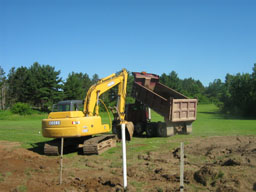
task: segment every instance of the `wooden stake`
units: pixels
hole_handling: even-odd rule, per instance
[[[180,192],[183,192],[184,188],[184,144],[182,141],[180,144]]]
[[[64,139],[62,136],[61,141],[61,149],[60,164],[60,186],[62,183],[62,179],[63,165],[63,151]]]

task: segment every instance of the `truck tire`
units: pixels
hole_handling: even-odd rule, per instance
[[[138,123],[136,123],[134,127],[134,132],[136,136],[142,136],[143,132],[145,131],[144,124],[140,122]]]
[[[162,137],[167,137],[167,130],[166,123],[160,122],[158,122],[157,125],[157,136]]]
[[[152,137],[157,136],[156,131],[157,127],[157,123],[148,123],[146,129],[146,133],[147,137]]]

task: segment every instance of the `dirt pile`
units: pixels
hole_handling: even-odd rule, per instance
[[[69,184],[74,188],[71,190],[76,191],[122,191],[122,184],[121,186],[122,181],[118,177],[114,178],[110,177],[112,178],[102,177],[101,176],[97,178],[93,177],[94,178],[87,177],[86,179],[82,179],[78,177],[77,177],[73,179],[69,179],[65,184]]]
[[[186,146],[186,153],[189,155],[190,159],[189,163],[199,168],[194,174],[194,180],[202,185],[207,187],[208,190],[217,191],[251,191],[255,190],[254,187],[255,178],[251,177],[256,170],[256,155],[255,151],[256,147],[256,138],[252,136],[245,136],[233,137],[213,137],[204,139],[200,139]],[[191,161],[194,157],[198,157],[192,161]]]

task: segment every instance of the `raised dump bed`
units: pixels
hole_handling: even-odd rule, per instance
[[[144,73],[140,73],[134,72],[133,74],[135,79],[134,81],[132,94],[135,99],[140,102],[149,107],[161,115],[165,118],[165,124],[167,128],[166,133],[168,131],[168,127],[172,127],[183,132],[190,133],[192,130],[192,122],[196,120],[197,104],[197,99],[190,99],[182,94],[160,83],[159,82],[159,76],[154,74]],[[166,136],[174,134],[175,130],[168,132]],[[163,127],[163,125],[160,126]]]
[[[156,83],[155,90],[151,90],[143,86],[136,82],[135,82],[133,86],[133,97],[137,100],[148,106],[155,111],[166,118],[167,119],[172,122],[188,121],[192,121],[196,120],[196,116],[197,100],[195,99],[189,99],[184,96],[179,95],[179,98],[178,96],[179,93],[167,87],[160,83]],[[175,94],[176,96],[180,99],[175,99]]]

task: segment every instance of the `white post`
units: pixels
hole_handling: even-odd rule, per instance
[[[180,192],[183,192],[184,188],[184,144],[182,141],[180,144]]]
[[[62,136],[61,141],[61,149],[60,164],[60,186],[62,183],[62,179],[63,165],[63,151],[64,139]]]
[[[123,159],[123,185],[125,190],[127,187],[127,169],[126,165],[127,167],[126,162],[126,142],[125,129],[125,125],[124,122],[121,126],[122,132],[122,143]]]

